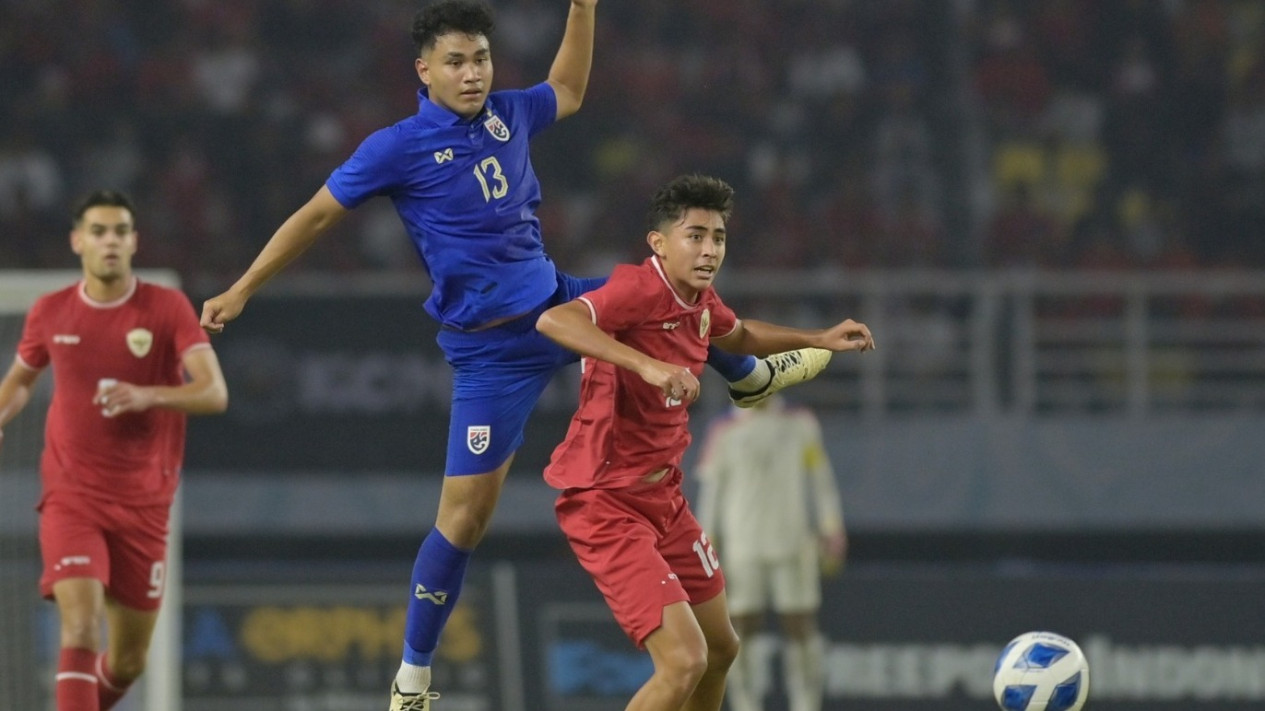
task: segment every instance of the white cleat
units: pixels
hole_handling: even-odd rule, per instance
[[[439,693],[428,691],[415,694],[405,694],[400,692],[397,685],[393,682],[391,692],[391,702],[388,711],[430,711],[430,701],[439,698]]]
[[[748,393],[729,389],[730,399],[737,407],[750,408],[784,388],[807,381],[815,377],[824,370],[833,355],[832,351],[816,348],[805,348],[774,354],[760,360],[769,367],[771,374],[770,383],[760,391]]]

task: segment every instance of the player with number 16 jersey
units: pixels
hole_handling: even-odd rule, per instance
[[[580,405],[572,419],[566,438],[557,448],[545,473],[545,480],[557,489],[580,488],[614,489],[629,486],[653,471],[678,467],[691,440],[686,403],[663,394],[632,371],[592,357],[584,357]],[[724,336],[734,329],[737,318],[711,287],[699,294],[693,303],[688,302],[669,285],[658,256],[651,256],[638,266],[618,265],[605,285],[578,298],[587,306],[597,327],[650,357],[673,363],[688,364],[695,377],[700,375],[711,338]]]

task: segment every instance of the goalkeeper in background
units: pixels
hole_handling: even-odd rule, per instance
[[[221,413],[227,406],[227,388],[215,354],[187,297],[180,291],[139,281],[130,267],[138,242],[132,202],[119,192],[99,191],[87,196],[74,208],[70,245],[82,263],[83,280],[38,299],[27,316],[15,361],[0,384],[0,429],[26,407],[38,376],[51,365],[55,379],[40,467],[42,486],[38,535],[43,565],[39,591],[56,602],[60,621],[60,650],[54,688],[57,711],[104,711],[113,707],[143,671],[164,592],[169,513],[182,468],[187,415]],[[100,640],[103,621],[108,631],[104,652]]]
[[[826,455],[817,418],[807,409],[787,406],[777,395],[749,410],[735,410],[709,427],[698,468],[700,483],[700,521],[725,559],[729,610],[735,629],[745,645],[729,673],[727,695],[731,711],[760,711],[768,670],[757,667],[765,660],[746,644],[762,626],[765,613],[770,608],[776,613],[783,636],[782,657],[790,711],[821,711],[824,682],[824,644],[816,623],[821,601],[820,574],[838,572],[847,550],[841,503],[832,467]]]

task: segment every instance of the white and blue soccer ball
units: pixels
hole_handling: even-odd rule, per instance
[[[1085,703],[1089,689],[1089,667],[1083,652],[1073,640],[1058,634],[1042,631],[1021,634],[1004,647],[994,667],[993,689],[995,698],[1003,711],[1079,711]]]

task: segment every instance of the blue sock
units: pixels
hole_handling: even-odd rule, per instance
[[[736,382],[741,380],[752,372],[757,364],[757,360],[754,356],[729,353],[714,346],[709,346],[707,363],[729,382]]]
[[[418,666],[429,666],[441,632],[458,599],[471,553],[455,548],[437,529],[433,528],[420,547],[412,573],[410,597],[406,618],[403,661]]]

